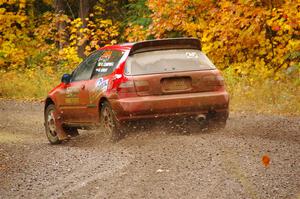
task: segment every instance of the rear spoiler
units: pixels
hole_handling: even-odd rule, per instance
[[[176,49],[192,49],[201,50],[202,48],[201,44],[199,40],[195,38],[171,38],[173,39],[169,39],[149,40],[135,43],[132,47],[129,53],[129,57],[135,54],[144,52],[161,50]]]

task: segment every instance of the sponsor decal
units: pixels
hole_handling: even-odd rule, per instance
[[[79,98],[78,97],[76,98],[66,98],[65,101],[66,104],[79,104]]]
[[[90,93],[89,98],[90,104],[96,103],[95,102],[99,97],[102,93],[106,91],[108,87],[108,80],[104,80],[103,78],[99,78],[96,82],[95,88]]]
[[[68,104],[79,104],[79,94],[80,88],[78,87],[68,87],[66,90],[66,94],[65,103]]]
[[[96,88],[97,88],[101,85],[104,80],[103,78],[99,78],[96,82]]]
[[[110,67],[114,66],[114,62],[98,62],[97,66],[100,67],[98,66],[103,67]]]
[[[99,67],[110,67],[114,66],[114,62],[98,62],[97,65]]]
[[[101,73],[106,73],[108,70],[108,68],[98,68],[97,67],[96,72]]]
[[[101,67],[100,72],[104,73],[108,71],[108,68],[102,68]]]
[[[186,57],[190,59],[191,58],[198,58],[198,54],[195,52],[186,52]]]
[[[108,80],[104,80],[103,78],[99,78],[99,79],[96,83],[96,90],[101,91],[106,91],[107,89],[108,84]]]
[[[99,57],[98,62],[104,62],[109,60],[112,54],[112,51],[106,51]]]
[[[102,68],[96,68],[96,72],[100,73],[101,69]]]
[[[114,65],[114,62],[107,62],[102,64],[104,65],[102,66],[106,67],[110,67]]]

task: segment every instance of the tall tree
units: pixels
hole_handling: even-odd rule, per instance
[[[86,28],[87,24],[87,22],[86,18],[90,17],[89,16],[89,14],[94,6],[97,2],[97,0],[79,0],[79,8],[78,15],[82,22],[82,28]],[[85,41],[81,44],[83,45],[78,46],[78,53],[80,57],[85,57],[84,51],[87,44],[87,41]],[[81,34],[80,32],[79,34]]]
[[[66,31],[65,30],[67,25],[65,21],[63,20],[58,20],[57,24],[58,36],[59,37],[58,41],[59,41],[58,45],[61,50],[67,43],[66,41],[67,39]],[[66,9],[65,5],[64,0],[55,0],[54,2],[54,6],[55,12],[60,18],[65,14],[65,9]]]

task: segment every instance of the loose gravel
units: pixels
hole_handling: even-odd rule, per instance
[[[0,100],[0,198],[168,198],[284,198],[295,199],[300,197],[300,118],[247,113],[231,113],[226,129],[215,131],[203,131],[193,134],[177,132],[173,132],[172,128],[158,125],[143,130],[139,128],[132,129],[127,137],[117,143],[110,143],[98,130],[88,131],[80,131],[80,135],[63,144],[54,146],[49,144],[44,133],[43,122],[43,104],[35,102],[24,102],[9,100]],[[269,166],[265,167],[262,163],[262,158],[265,154],[271,158]]]

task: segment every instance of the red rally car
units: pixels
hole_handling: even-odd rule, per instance
[[[104,47],[92,53],[70,74],[64,74],[59,85],[50,91],[45,101],[44,117],[46,134],[50,143],[57,144],[67,138],[78,134],[77,129],[91,126],[100,125],[110,136],[113,141],[120,138],[122,134],[123,124],[132,120],[157,118],[174,116],[194,118],[200,121],[206,121],[225,126],[228,115],[229,96],[224,87],[224,79],[214,65],[201,50],[201,45],[199,39],[189,38],[152,40],[134,43],[129,43]]]

